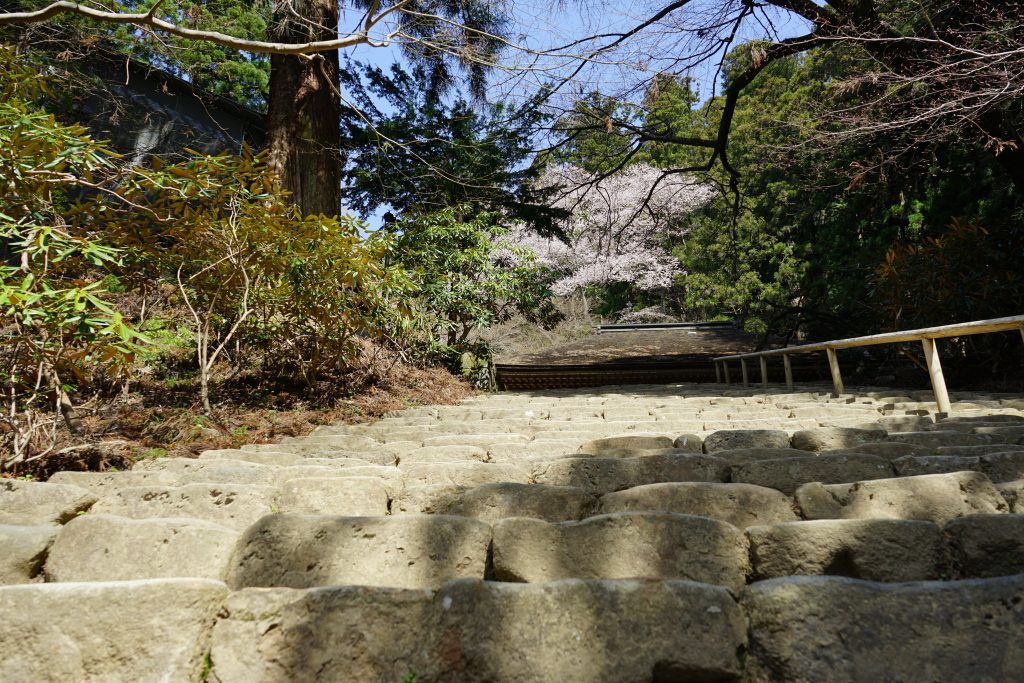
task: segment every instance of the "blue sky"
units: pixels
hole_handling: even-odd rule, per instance
[[[531,52],[507,48],[501,60],[507,65],[518,65],[520,69],[494,70],[490,78],[490,98],[495,99],[515,99],[529,95],[543,82],[574,68],[578,62],[568,59],[560,63],[549,58],[530,64],[533,69],[540,65],[549,70],[521,69],[533,54],[594,34],[627,31],[665,4],[656,0],[638,0],[591,2],[585,0],[546,2],[542,0],[521,0],[511,3],[509,40],[512,44],[528,47]],[[561,102],[561,107],[571,107],[574,92],[580,94],[596,90],[609,94],[618,93],[624,98],[638,99],[642,91],[642,82],[660,72],[668,70],[692,78],[703,99],[715,94],[717,58],[698,65],[678,64],[673,58],[684,53],[688,46],[674,43],[687,28],[707,20],[708,16],[721,10],[723,3],[713,0],[695,0],[683,11],[674,13],[662,24],[631,43],[634,48],[650,47],[649,52],[627,51],[604,63],[593,63],[577,76],[574,85],[565,89]],[[784,38],[806,33],[808,26],[807,21],[788,13],[772,9],[761,16],[761,21],[747,23],[745,31],[736,36],[735,44],[757,38]],[[385,48],[362,46],[344,51],[352,58],[386,68],[402,57],[397,46]],[[368,219],[372,228],[378,226],[384,208]],[[342,30],[347,25],[343,15]]]

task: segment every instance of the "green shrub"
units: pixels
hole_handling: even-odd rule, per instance
[[[34,71],[19,63],[11,48],[0,46],[0,257],[0,357],[5,358],[0,371],[6,405],[1,419],[6,425],[6,444],[0,447],[0,469],[11,468],[45,456],[56,444],[57,422],[46,417],[49,412],[62,415],[70,430],[78,431],[78,419],[68,394],[76,384],[85,383],[96,370],[118,373],[138,354],[141,337],[112,305],[105,284],[123,253],[109,243],[97,218],[105,206],[96,193],[102,191],[105,175],[112,170],[111,152],[90,138],[81,126],[60,124],[38,104],[45,93],[45,85]],[[68,201],[69,191],[93,191],[93,196],[73,204]]]

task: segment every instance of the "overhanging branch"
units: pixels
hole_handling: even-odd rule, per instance
[[[404,0],[384,10],[377,15],[368,17],[360,30],[336,39],[296,44],[242,39],[219,32],[194,29],[178,25],[154,16],[154,11],[159,5],[143,13],[121,13],[102,10],[66,0],[59,0],[39,10],[27,12],[0,13],[0,26],[41,23],[62,14],[76,15],[111,24],[129,24],[158,31],[181,38],[208,42],[243,51],[266,54],[299,55],[335,50],[372,42],[376,44],[381,42],[371,38],[370,31],[390,14],[400,11],[408,2]]]

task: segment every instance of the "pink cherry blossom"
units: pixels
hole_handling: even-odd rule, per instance
[[[520,225],[511,232],[510,241],[534,252],[539,263],[559,275],[551,287],[554,294],[565,296],[589,285],[625,282],[642,291],[667,288],[681,271],[679,262],[671,253],[671,246],[686,238],[681,219],[711,201],[715,191],[708,185],[702,184],[687,176],[671,175],[645,164],[635,164],[607,178],[598,178],[574,166],[560,166],[549,169],[539,182],[543,185],[565,187],[554,205],[570,211],[571,215],[562,226],[569,242],[538,236]]]

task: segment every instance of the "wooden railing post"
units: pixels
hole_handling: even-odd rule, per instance
[[[721,364],[718,360],[714,362],[715,367],[716,383],[721,384],[722,382],[722,375]]]
[[[767,356],[783,355],[786,385],[791,392],[794,388],[792,364],[790,356],[795,353],[815,353],[826,350],[834,388],[834,395],[838,397],[845,392],[837,357],[837,350],[876,345],[922,341],[925,347],[929,371],[936,397],[937,408],[942,412],[949,413],[950,405],[935,344],[937,339],[983,334],[1019,331],[1024,342],[1024,315],[909,330],[798,345],[750,353],[716,357],[716,378],[718,374],[717,363],[721,362],[726,384],[730,382],[728,360],[740,360],[744,387],[750,386],[747,358],[757,357],[760,364],[762,384],[767,388]]]
[[[837,358],[835,349],[827,347],[826,351],[830,368],[834,389],[834,396],[838,397],[844,393],[844,389],[843,382]]]
[[[934,339],[923,338],[922,343],[938,411],[947,414],[951,413],[951,405],[946,386],[936,343]]]

